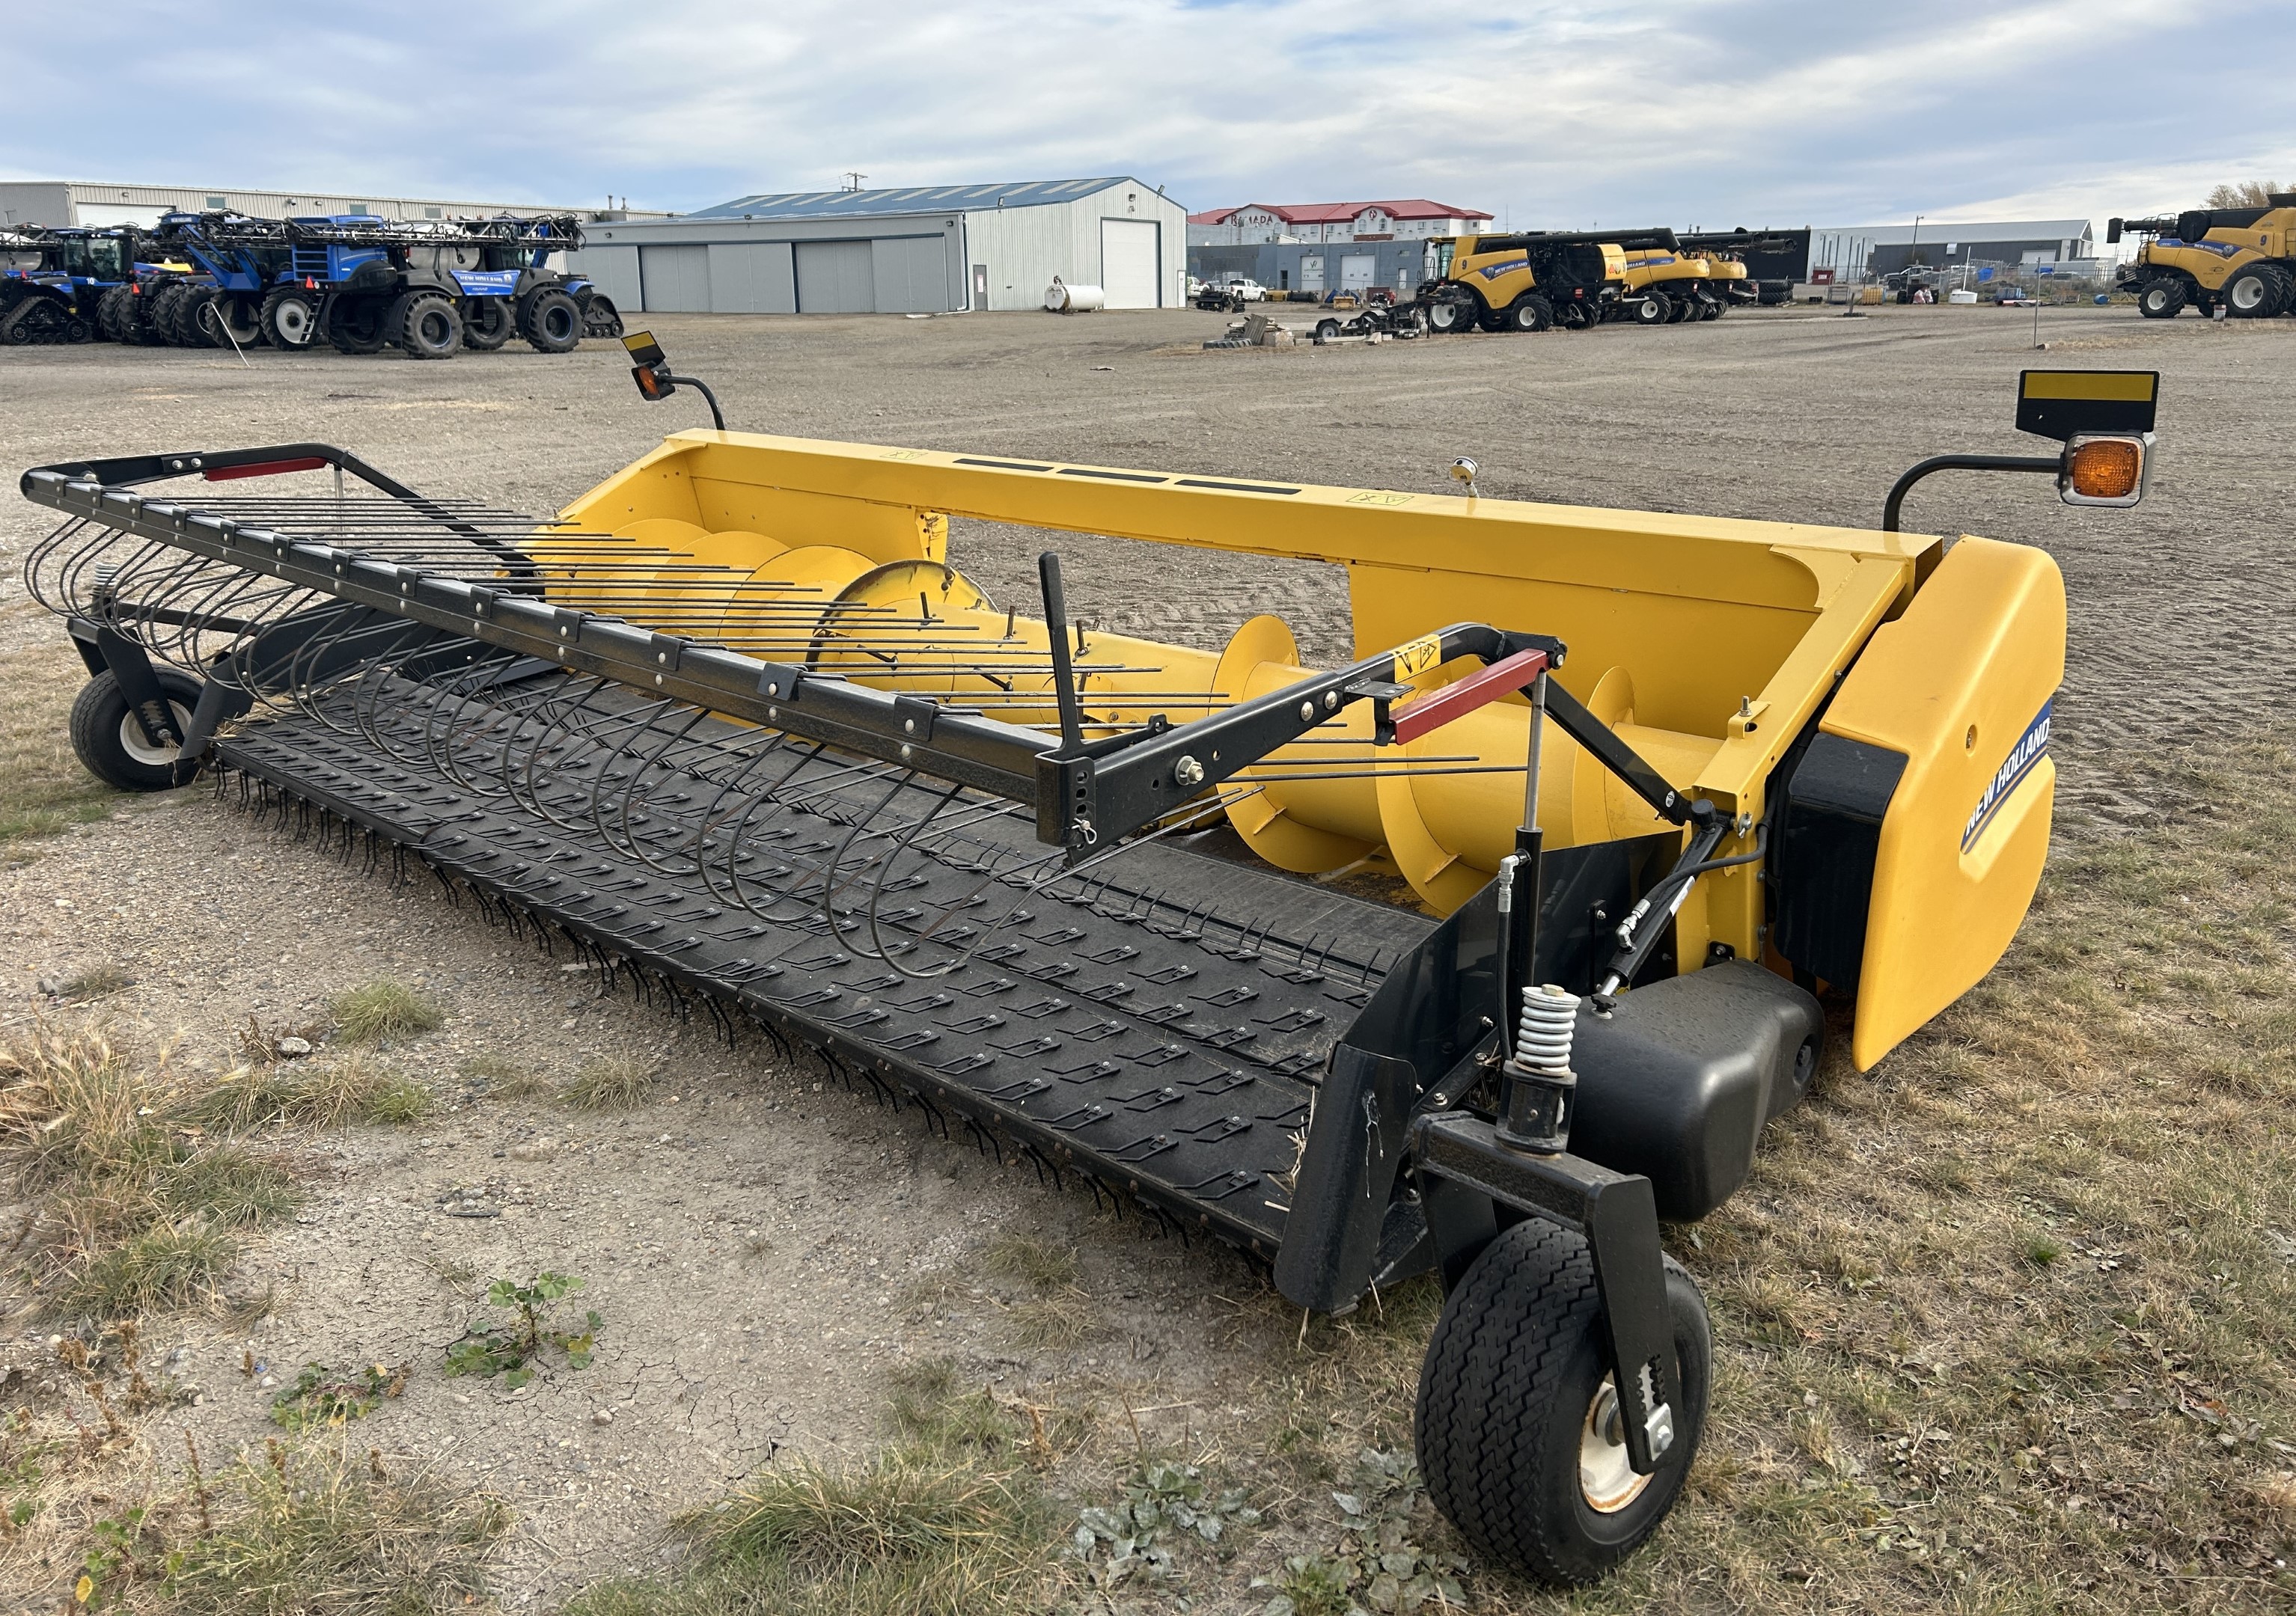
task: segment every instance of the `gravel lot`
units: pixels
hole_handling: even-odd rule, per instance
[[[386,1057],[441,1094],[442,1108],[414,1131],[362,1129],[312,1142],[315,1193],[298,1227],[261,1242],[234,1292],[278,1286],[276,1307],[250,1334],[201,1318],[160,1330],[205,1401],[165,1414],[148,1450],[177,1454],[184,1424],[211,1451],[261,1439],[270,1385],[307,1360],[432,1363],[470,1318],[476,1280],[552,1268],[581,1276],[607,1323],[596,1367],[505,1396],[427,1374],[372,1424],[371,1439],[512,1497],[524,1522],[504,1574],[514,1601],[548,1600],[656,1554],[667,1508],[712,1496],[776,1449],[865,1449],[894,1363],[947,1355],[1004,1392],[1059,1400],[1121,1393],[1153,1431],[1239,1429],[1255,1378],[1290,1346],[1291,1329],[1238,1259],[1158,1241],[817,1080],[626,1000],[595,999],[581,978],[422,886],[390,888],[192,789],[40,844],[0,877],[0,1019],[20,1024],[35,978],[117,963],[135,982],[104,1008],[219,1073],[247,1016],[292,1023],[375,975],[412,982],[447,1010],[447,1025]],[[1949,307],[1746,313],[1705,326],[1288,351],[1201,352],[1222,320],[1188,312],[931,319],[652,316],[676,364],[713,382],[735,427],[891,444],[1411,489],[1443,488],[1452,456],[1473,454],[1493,496],[1842,524],[1871,523],[1896,472],[1940,450],[2031,452],[2010,428],[2017,371],[2031,363],[2161,369],[2162,453],[2148,503],[2134,513],[2068,510],[2037,479],[1940,477],[1909,502],[1907,524],[2039,543],[2063,563],[2072,600],[2072,657],[2055,729],[2062,835],[2078,842],[2157,813],[2121,764],[2198,734],[2229,736],[2286,696],[2296,618],[2286,608],[2284,392],[2296,323],[2149,323],[2125,309],[2046,310],[2038,355],[2024,312]],[[515,349],[447,362],[88,347],[0,354],[0,439],[12,469],[96,455],[322,439],[343,445],[418,488],[551,510],[700,415],[700,400],[644,405],[611,344],[562,359]],[[1083,540],[1066,543],[1072,609],[1115,627],[1212,646],[1255,611],[1287,616],[1312,658],[1340,654],[1346,620],[1337,570]],[[1001,1233],[1021,1228],[1078,1245],[1094,1321],[1072,1347],[1027,1338],[995,1285],[932,1285]],[[656,1101],[606,1120],[484,1094],[462,1071],[482,1054],[556,1081],[605,1054],[661,1061]],[[79,665],[14,575],[46,514],[20,502],[0,509],[0,654],[75,684]],[[999,599],[1027,602],[1035,550],[1027,535],[961,529],[953,559]],[[447,1215],[472,1187],[498,1217]]]

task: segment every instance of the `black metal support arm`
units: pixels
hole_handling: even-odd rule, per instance
[[[715,428],[720,431],[726,430],[726,421],[718,402],[710,388],[699,379],[682,375],[669,375],[666,379],[675,384],[693,388],[702,396],[709,407]]]
[[[1337,715],[1345,706],[1397,684],[1397,659],[1412,647],[1380,654],[1334,673],[1319,674],[1188,723],[1159,731],[1152,725],[1088,753],[1066,746],[1039,758],[1038,839],[1067,847],[1073,861],[1093,848],[1148,826]],[[1483,624],[1453,624],[1427,638],[1440,641],[1426,668],[1470,655],[1488,664],[1529,649],[1546,651],[1553,665],[1562,663],[1565,647],[1552,637],[1506,632]]]
[[[1947,470],[1966,470],[2058,474],[2063,469],[2062,456],[2016,456],[1990,454],[1944,454],[1919,461],[1898,478],[1886,497],[1881,529],[1886,532],[1898,532],[1901,508],[1905,496],[1915,484],[1935,473]]]
[[[1629,1460],[1638,1474],[1654,1472],[1675,1447],[1673,1420],[1681,1395],[1666,1298],[1663,1258],[1653,1188],[1648,1178],[1615,1171],[1567,1153],[1533,1155],[1508,1147],[1495,1124],[1466,1114],[1418,1115],[1410,1126],[1410,1157],[1447,1289],[1505,1223],[1533,1215],[1576,1228],[1585,1235],[1603,1307],[1603,1323]]]

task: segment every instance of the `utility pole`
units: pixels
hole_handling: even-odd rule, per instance
[[[862,189],[862,184],[868,176],[864,174],[854,171],[846,171],[840,176],[845,183],[841,189],[857,192]]]

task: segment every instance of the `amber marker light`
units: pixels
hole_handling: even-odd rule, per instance
[[[2061,496],[2066,503],[2110,506],[2133,506],[2142,499],[2144,490],[2148,445],[2143,435],[2079,435],[2070,440],[2064,452],[2059,478]]]

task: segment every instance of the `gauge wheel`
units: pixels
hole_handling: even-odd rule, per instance
[[[191,771],[183,769],[177,745],[149,736],[108,670],[93,677],[82,689],[70,709],[70,733],[73,749],[84,765],[99,779],[121,790],[147,793],[170,789],[187,781]],[[199,684],[186,675],[165,668],[155,673],[178,735],[186,732],[199,696]]]
[[[1690,1275],[1668,1258],[1663,1278],[1681,1395],[1673,1411],[1674,1439],[1654,1474],[1636,1473],[1627,1457],[1607,1351],[1602,1303],[1586,1238],[1576,1231],[1531,1218],[1512,1225],[1486,1247],[1447,1300],[1423,1367],[1416,1408],[1416,1452],[1430,1496],[1477,1553],[1557,1587],[1583,1586],[1604,1576],[1654,1532],[1678,1498],[1696,1454],[1710,1383],[1710,1333],[1703,1300]]]

